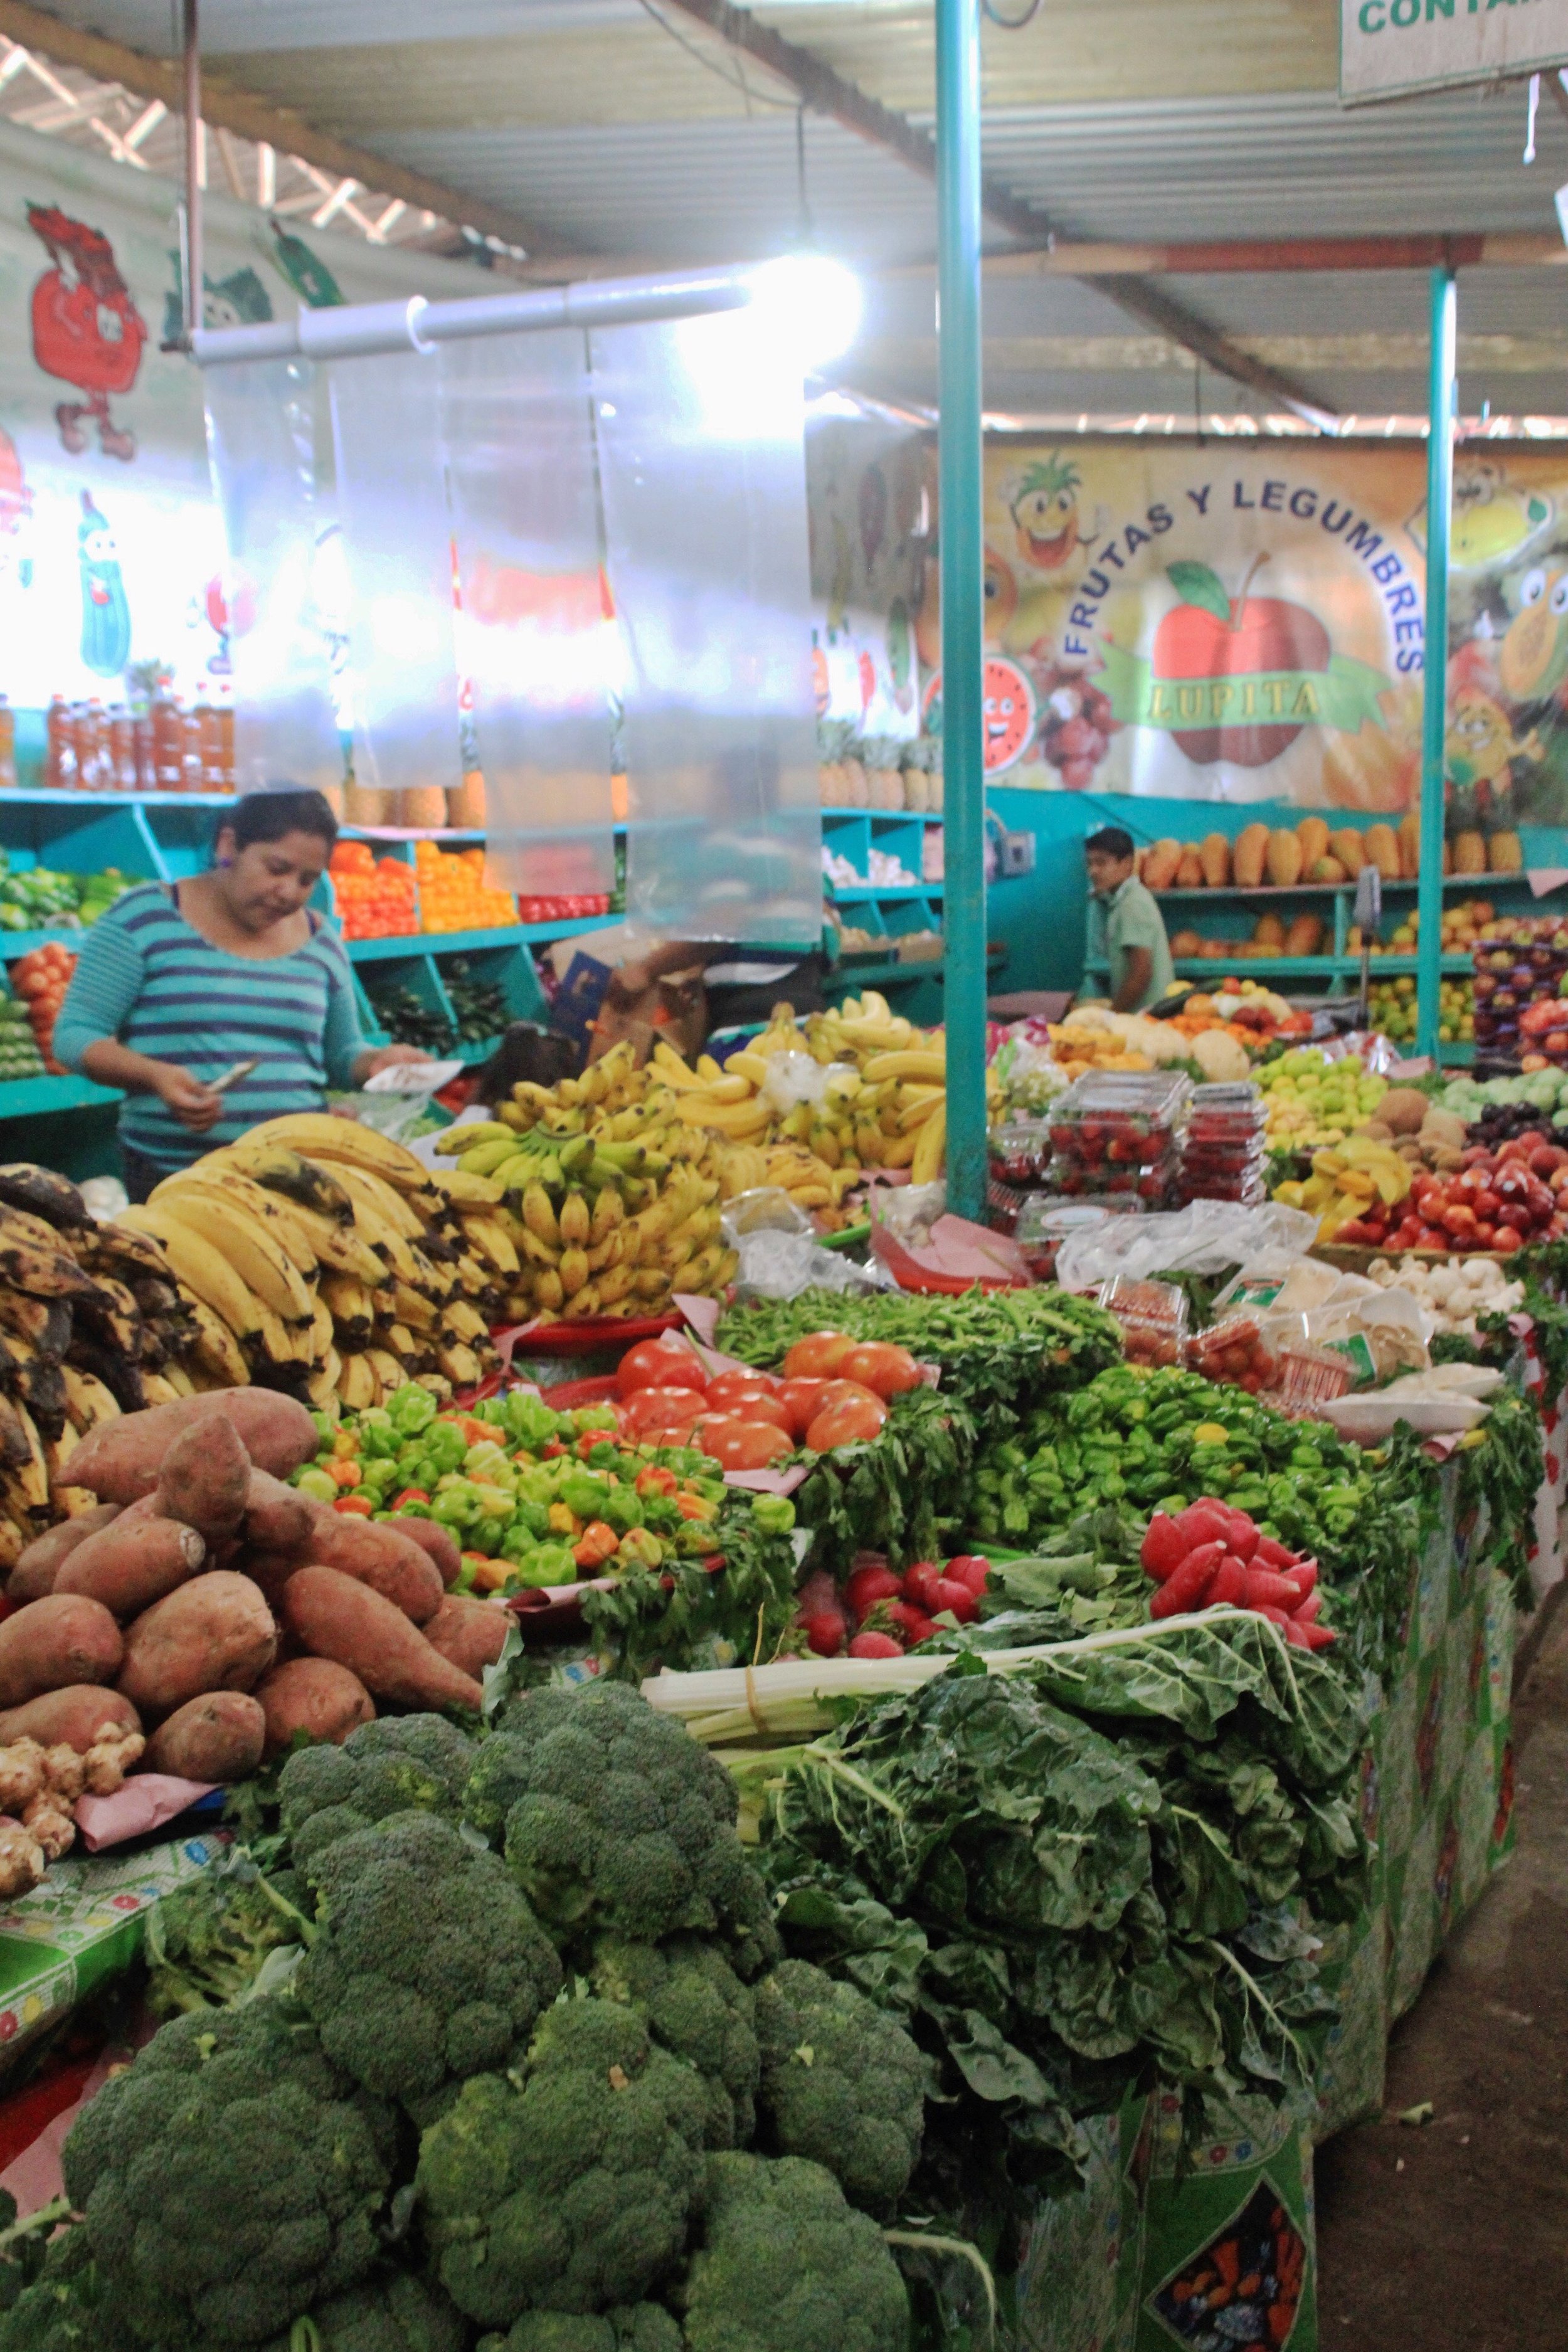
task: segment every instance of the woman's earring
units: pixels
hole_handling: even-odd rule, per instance
[[[232,866],[233,858],[226,856],[220,856],[216,862],[220,868],[226,868]]]

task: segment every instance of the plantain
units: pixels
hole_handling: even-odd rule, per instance
[[[23,1458],[7,1470],[7,1478],[25,1499],[26,1507],[31,1512],[47,1511],[50,1501],[48,1476],[42,1439],[34,1420],[25,1406],[15,1408],[16,1421],[24,1449]]]
[[[374,1368],[365,1355],[360,1351],[342,1354],[336,1386],[339,1398],[347,1410],[357,1412],[372,1408],[378,1400],[378,1384]]]
[[[310,1324],[315,1303],[306,1277],[292,1263],[273,1231],[244,1204],[226,1191],[194,1184],[174,1191],[159,1186],[159,1198],[148,1206],[206,1244],[225,1260],[265,1309],[285,1323]]]
[[[381,1402],[389,1394],[407,1383],[404,1367],[395,1355],[384,1349],[373,1347],[365,1350],[365,1359],[377,1381]]]
[[[205,1191],[219,1199],[231,1199],[269,1232],[305,1282],[314,1281],[319,1266],[311,1227],[293,1204],[272,1193],[235,1170],[220,1170],[209,1175],[207,1162],[200,1162],[158,1187],[153,1198],[162,1203],[166,1195],[172,1208],[187,1191]]]
[[[19,1348],[27,1359],[36,1353],[54,1361],[62,1360],[72,1336],[72,1309],[68,1303],[25,1297],[0,1288],[0,1329],[8,1334],[15,1344],[7,1352],[15,1355]]]
[[[357,1168],[345,1167],[342,1171],[345,1186],[353,1200],[355,1226],[361,1239],[384,1265],[392,1267],[401,1277],[413,1282],[416,1271],[409,1243],[399,1227],[387,1219],[381,1202]]]
[[[439,1205],[431,1176],[417,1158],[405,1147],[368,1127],[328,1114],[291,1114],[264,1123],[251,1130],[246,1140],[250,1147],[271,1142],[314,1160],[326,1161],[331,1173],[345,1165],[369,1171],[404,1194],[426,1197],[433,1212]]]
[[[259,1310],[259,1326],[248,1343],[260,1362],[276,1370],[311,1362],[309,1326],[288,1325],[263,1306]]]
[[[367,1286],[350,1276],[328,1271],[321,1276],[321,1295],[333,1324],[336,1335],[350,1349],[367,1346],[376,1314],[374,1296]]]
[[[120,1416],[121,1409],[111,1391],[97,1377],[69,1363],[62,1368],[61,1375],[66,1392],[68,1419],[78,1433],[84,1433],[101,1422],[110,1421]],[[5,1462],[3,1414],[0,1414],[0,1465]]]
[[[195,1335],[192,1353],[194,1365],[226,1386],[247,1386],[249,1377],[245,1357],[233,1329],[206,1302],[192,1296],[190,1309]]]
[[[91,1293],[95,1283],[72,1256],[57,1246],[58,1237],[43,1227],[48,1237],[47,1246],[16,1230],[17,1220],[9,1216],[0,1221],[0,1284],[31,1297],[45,1299],[71,1299]]]
[[[518,1251],[509,1234],[496,1219],[489,1217],[465,1217],[462,1222],[464,1234],[473,1251],[483,1257],[493,1270],[506,1276],[515,1275],[519,1267]]]
[[[306,1383],[306,1393],[313,1409],[331,1414],[335,1412],[340,1403],[338,1390],[342,1364],[335,1346],[329,1348],[321,1360],[312,1370]]]
[[[32,1162],[0,1164],[0,1204],[32,1214],[54,1230],[91,1232],[93,1221],[78,1189],[64,1177]]]
[[[287,1146],[258,1143],[254,1133],[210,1156],[211,1164],[225,1165],[302,1210],[335,1224],[346,1225],[352,1222],[353,1203],[332,1171]]]

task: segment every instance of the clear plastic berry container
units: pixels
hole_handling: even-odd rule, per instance
[[[1267,1109],[1258,1089],[1248,1081],[1198,1085],[1190,1097],[1185,1129],[1187,1150],[1196,1147],[1246,1146],[1255,1138],[1263,1136],[1267,1126]]]
[[[1050,1126],[1047,1119],[1012,1121],[992,1129],[988,1136],[988,1156],[992,1176],[1004,1184],[1025,1191],[1040,1184],[1052,1154]]]
[[[1303,1340],[1291,1342],[1279,1349],[1279,1379],[1275,1386],[1261,1393],[1263,1402],[1294,1418],[1310,1414],[1315,1406],[1346,1394],[1354,1383],[1354,1370],[1344,1355]]]
[[[1127,1361],[1156,1370],[1180,1366],[1185,1348],[1190,1308],[1186,1294],[1176,1285],[1118,1275],[1103,1282],[1098,1293],[1098,1302],[1121,1327]]]
[[[1086,1073],[1055,1100],[1049,1113],[1050,1140],[1058,1160],[1071,1160],[1089,1170],[1152,1166],[1173,1150],[1192,1089],[1190,1080],[1181,1074],[1152,1073]]]
[[[1279,1383],[1281,1359],[1277,1346],[1270,1344],[1262,1316],[1244,1311],[1229,1315],[1191,1335],[1186,1346],[1187,1369],[1218,1383],[1238,1385],[1256,1395]]]
[[[1018,1209],[1013,1237],[1035,1281],[1042,1283],[1054,1282],[1058,1251],[1072,1234],[1103,1223],[1109,1212],[1103,1205],[1055,1201],[1042,1192],[1030,1193]]]
[[[1180,1179],[1180,1155],[1169,1148],[1152,1163],[1086,1163],[1070,1154],[1055,1154],[1045,1175],[1047,1192],[1067,1199],[1101,1197],[1123,1206],[1135,1202],[1145,1208],[1163,1208]]]

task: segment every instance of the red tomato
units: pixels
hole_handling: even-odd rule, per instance
[[[642,1341],[632,1347],[621,1361],[616,1375],[618,1392],[624,1397],[638,1389],[660,1385],[706,1390],[708,1381],[700,1361],[689,1345],[668,1336]]]
[[[887,1401],[921,1384],[921,1376],[918,1361],[907,1349],[889,1343],[871,1342],[859,1345],[836,1370],[839,1377],[859,1383]]]
[[[857,1381],[842,1378],[829,1381],[825,1385],[818,1407],[818,1412],[849,1402],[863,1404],[868,1401],[881,1407],[882,1418],[886,1419],[886,1404],[874,1391]]]
[[[751,1393],[722,1400],[715,1400],[710,1390],[708,1401],[710,1408],[715,1407],[727,1418],[733,1418],[748,1423],[765,1423],[777,1428],[794,1442],[795,1435],[794,1423],[787,1408],[778,1395]]]
[[[784,1359],[784,1370],[786,1381],[800,1378],[825,1378],[832,1375],[857,1346],[856,1340],[845,1334],[826,1330],[807,1335],[790,1348]]]
[[[821,1378],[794,1378],[784,1382],[779,1391],[779,1401],[789,1414],[792,1430],[797,1437],[803,1437],[820,1407],[824,1392],[829,1383]]]
[[[705,1408],[707,1401],[702,1390],[660,1384],[634,1390],[620,1412],[625,1427],[633,1433],[640,1433],[651,1426],[675,1420],[689,1420]]]
[[[877,1437],[886,1419],[886,1409],[879,1400],[863,1395],[825,1404],[809,1425],[805,1441],[807,1449],[821,1454]]]
[[[770,1423],[732,1419],[721,1419],[710,1422],[700,1432],[700,1448],[725,1470],[752,1470],[764,1468],[794,1450],[792,1438]]]
[[[637,1432],[637,1443],[664,1448],[690,1445],[695,1442],[698,1425],[696,1418],[656,1422]]]
[[[710,1383],[707,1391],[710,1403],[715,1407],[729,1410],[759,1397],[777,1397],[783,1385],[776,1378],[763,1371],[742,1370],[724,1372]]]

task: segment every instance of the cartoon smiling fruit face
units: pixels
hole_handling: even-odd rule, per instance
[[[1553,690],[1568,674],[1568,569],[1536,566],[1525,575],[1519,588],[1519,610],[1504,635],[1498,655],[1498,676],[1506,693],[1516,701],[1538,700]]]
[[[1033,735],[1036,709],[1034,691],[1027,677],[1014,663],[990,656],[985,661],[984,674],[984,770],[993,774],[1011,767],[1022,757]]]
[[[1476,688],[1462,688],[1455,694],[1446,748],[1447,773],[1457,783],[1493,782],[1507,771],[1515,748],[1507,714],[1492,698]]]
[[[1054,571],[1067,563],[1079,541],[1079,496],[1081,479],[1076,466],[1055,452],[1047,460],[1028,466],[1010,504],[1020,555],[1037,570]]]

